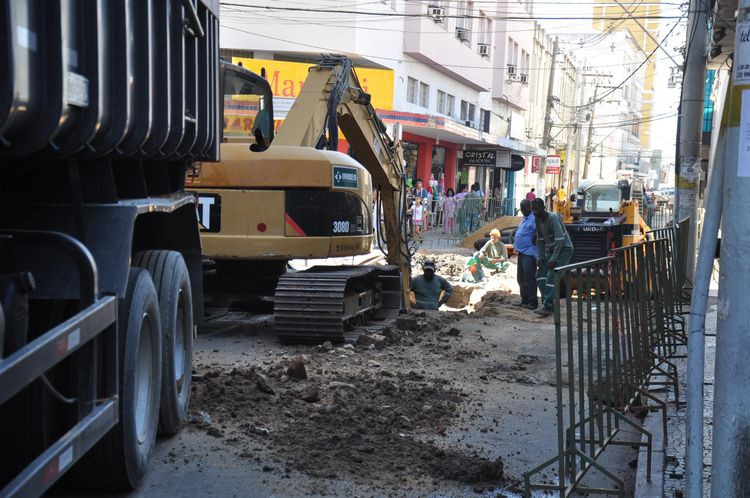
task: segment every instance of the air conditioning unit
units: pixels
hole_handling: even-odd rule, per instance
[[[463,42],[470,41],[470,32],[469,30],[465,28],[457,27],[456,30],[456,36],[459,40]]]
[[[528,82],[528,74],[520,74],[520,82],[523,84],[527,84]]]
[[[444,19],[446,12],[444,7],[433,5],[428,5],[427,10],[428,16],[430,16],[434,21],[438,23],[442,23]]]
[[[477,46],[477,50],[479,55],[484,57],[488,57],[490,53],[490,44],[478,43]]]
[[[516,66],[511,64],[510,63],[507,67],[507,74],[510,76],[512,76],[516,74]]]

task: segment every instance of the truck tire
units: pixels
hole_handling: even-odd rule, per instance
[[[140,268],[130,268],[125,297],[118,310],[119,370],[119,423],[83,458],[75,474],[76,485],[90,489],[126,491],[134,489],[140,484],[148,468],[157,435],[161,389],[161,372],[162,346],[158,297],[150,273]]]
[[[177,433],[187,417],[191,382],[193,323],[191,287],[187,267],[181,254],[175,251],[153,250],[136,253],[133,265],[146,269],[151,273],[156,289],[160,304],[163,352],[162,357],[162,386],[159,431],[160,435],[170,436]]]

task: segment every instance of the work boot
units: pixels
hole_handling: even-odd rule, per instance
[[[538,305],[534,304],[528,304],[523,306],[528,309],[533,311],[537,309]]]
[[[534,310],[534,313],[539,315],[542,317],[547,317],[550,315],[550,311],[543,307],[537,308],[539,309]]]
[[[524,302],[517,302],[513,304],[513,306],[526,308],[527,306],[528,308],[529,304]]]

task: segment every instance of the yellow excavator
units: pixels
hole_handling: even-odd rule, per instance
[[[224,132],[220,162],[198,164],[187,178],[187,187],[198,194],[203,252],[210,264],[206,277],[207,294],[220,294],[229,300],[252,294],[273,295],[275,332],[283,342],[319,343],[325,340],[341,341],[352,327],[377,314],[392,314],[409,305],[404,293],[409,287],[410,265],[406,216],[406,186],[401,145],[390,138],[361,86],[350,60],[342,56],[326,56],[311,68],[303,88],[274,138],[272,94],[267,80],[242,68],[226,64],[222,72],[224,93]],[[375,227],[382,224],[385,233],[378,233],[378,246],[387,248],[387,266],[317,266],[304,271],[286,271],[289,260],[352,256],[370,253],[375,241]],[[337,152],[339,129],[344,133],[354,157]],[[373,205],[373,192],[377,192],[377,205]]]

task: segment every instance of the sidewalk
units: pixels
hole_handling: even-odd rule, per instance
[[[654,435],[654,445],[651,483],[646,481],[646,453],[643,449],[639,454],[635,496],[641,498],[681,497],[685,495],[686,410],[685,403],[687,358],[678,358],[673,361],[678,367],[680,379],[680,406],[676,409],[673,388],[666,392],[652,392],[663,399],[668,397],[668,436],[665,447],[660,412],[650,412],[644,422],[644,427]],[[710,496],[711,452],[712,444],[714,376],[716,326],[716,298],[709,298],[709,306],[706,319],[704,395],[704,469],[703,473],[704,487],[703,496]]]

